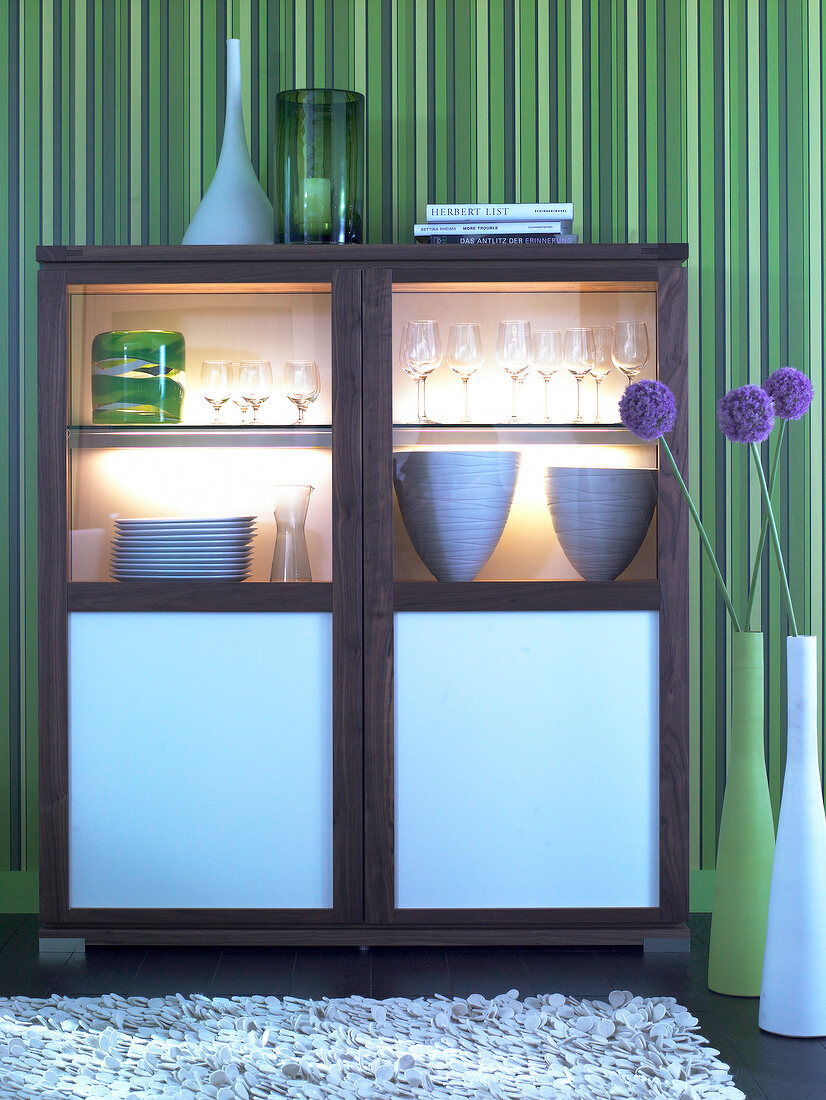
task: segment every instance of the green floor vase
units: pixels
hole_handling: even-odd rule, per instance
[[[738,631],[732,635],[730,677],[730,723],[725,792],[719,833],[709,955],[708,986],[717,993],[756,998],[760,992],[775,836],[764,751],[764,684],[763,633]]]

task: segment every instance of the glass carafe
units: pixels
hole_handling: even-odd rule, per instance
[[[270,580],[274,582],[312,581],[304,527],[310,498],[314,487],[310,485],[282,485],[275,488],[274,513],[276,524],[276,536]]]

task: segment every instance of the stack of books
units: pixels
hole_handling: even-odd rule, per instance
[[[578,235],[572,233],[573,203],[540,204],[518,203],[484,204],[428,204],[426,208],[427,222],[414,224],[414,238],[417,243],[490,245],[501,244],[535,245],[540,244],[578,243]]]

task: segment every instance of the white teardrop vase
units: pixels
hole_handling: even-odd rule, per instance
[[[272,205],[261,187],[250,160],[242,112],[240,40],[231,38],[227,42],[227,65],[225,125],[220,157],[211,183],[195,213],[183,238],[183,244],[272,244],[274,239]]]
[[[826,1037],[826,823],[817,752],[817,637],[801,636],[787,638],[787,756],[771,884],[759,1011],[759,1028],[779,1035],[797,1037]]]

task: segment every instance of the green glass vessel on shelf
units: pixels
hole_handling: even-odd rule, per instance
[[[157,330],[120,330],[101,333],[95,336],[92,345],[92,371],[91,384],[94,424],[119,425],[177,423],[181,421],[184,394],[185,342],[181,332]]]
[[[276,243],[361,243],[362,233],[364,96],[345,89],[311,89],[282,90],[275,97],[276,142],[274,165],[274,235]]]

